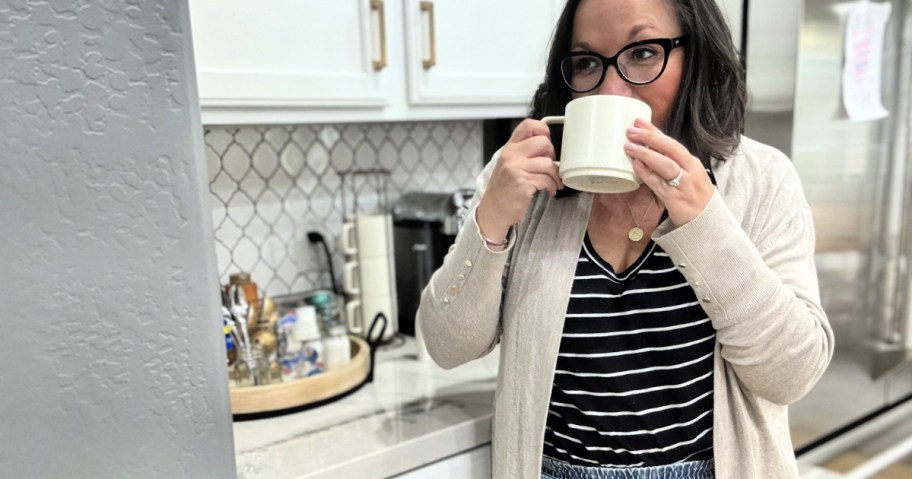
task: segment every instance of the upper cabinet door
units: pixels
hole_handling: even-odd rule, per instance
[[[203,124],[294,124],[298,123],[404,121],[518,117],[526,114],[533,92],[543,78],[548,44],[563,0],[362,0],[190,0],[191,22]]]
[[[563,3],[558,0],[405,0],[406,37],[409,101],[410,105],[462,105],[495,104],[528,105],[536,88],[543,80],[549,42]]]
[[[385,13],[382,3],[369,0],[190,0],[192,28],[201,104],[204,109],[258,107],[302,108],[323,107],[383,108],[386,104],[387,75],[382,61],[388,53],[383,36],[386,25],[380,24]]]

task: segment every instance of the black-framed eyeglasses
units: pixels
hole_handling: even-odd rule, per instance
[[[626,45],[615,56],[607,57],[591,51],[577,51],[568,53],[561,59],[560,66],[563,79],[571,90],[578,93],[586,93],[596,89],[602,84],[609,66],[615,66],[619,74],[626,82],[636,85],[645,85],[658,79],[666,68],[669,56],[672,50],[685,44],[685,36],[674,38],[651,39],[639,41]]]

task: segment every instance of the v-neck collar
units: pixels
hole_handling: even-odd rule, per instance
[[[615,272],[612,266],[598,255],[590,240],[588,230],[584,229],[583,254],[594,264],[605,273],[605,278],[620,285],[632,279],[657,248],[657,244],[651,239],[642,253],[627,269],[619,274]],[[717,186],[717,181],[711,166],[704,168],[714,186]],[[659,224],[660,224],[668,218],[668,214],[667,209],[663,209]]]
[[[598,254],[591,242],[588,232],[585,233],[583,245],[583,251],[587,258],[601,270],[602,270],[608,280],[619,284],[629,281],[641,268],[646,261],[652,254],[657,246],[655,242],[650,239],[646,247],[637,259],[625,270],[617,274],[611,265]]]

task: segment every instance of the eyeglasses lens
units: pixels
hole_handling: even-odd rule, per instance
[[[660,76],[664,68],[666,52],[662,45],[650,43],[628,47],[621,51],[617,56],[616,65],[624,79],[630,83],[641,84],[652,82]],[[604,61],[601,57],[593,55],[573,55],[563,60],[561,64],[562,75],[565,81],[574,91],[581,92],[590,91],[598,87],[605,71]]]

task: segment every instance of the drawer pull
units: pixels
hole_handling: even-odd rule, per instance
[[[429,69],[436,65],[436,52],[435,29],[434,4],[430,1],[420,1],[420,8],[422,12],[427,12],[428,16],[429,34],[429,58],[423,60],[422,63],[424,69]]]
[[[387,51],[385,25],[385,6],[383,0],[371,0],[370,5],[372,10],[378,11],[378,13],[380,44],[380,60],[373,60],[373,69],[378,72],[387,66]]]

